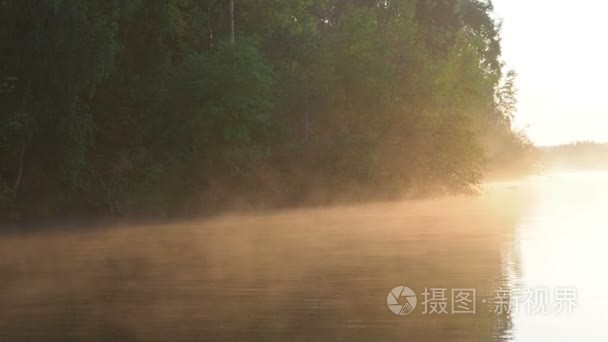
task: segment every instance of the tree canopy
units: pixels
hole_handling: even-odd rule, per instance
[[[280,205],[341,197],[396,196],[408,191],[468,191],[479,183],[487,165],[526,149],[527,141],[510,128],[515,105],[514,73],[503,70],[500,47],[500,27],[494,18],[490,0],[234,0],[234,12],[226,0],[3,0],[0,7],[0,219],[58,217],[68,214],[154,214],[167,215],[215,210],[241,199],[260,205]]]

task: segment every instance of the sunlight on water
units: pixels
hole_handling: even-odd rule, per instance
[[[487,184],[483,196],[396,203],[383,203],[328,209],[296,210],[264,215],[232,215],[205,221],[146,227],[121,227],[89,231],[43,232],[0,236],[0,340],[225,340],[305,340],[518,341],[607,341],[608,337],[602,323],[608,321],[606,283],[603,261],[608,259],[607,236],[608,175],[603,173],[569,173],[530,178],[524,181]],[[560,287],[577,289],[576,307],[572,314],[534,314],[525,310],[500,315],[492,311],[497,288],[519,293],[527,289],[549,289],[551,297]],[[449,299],[451,289],[476,289],[476,314],[424,314],[424,294],[426,288],[446,288]],[[417,306],[406,316],[395,315],[387,305],[387,296],[394,287],[408,286],[417,297]]]
[[[536,200],[530,215],[523,217],[518,228],[519,251],[521,263],[521,285],[528,288],[545,288],[554,291],[561,287],[568,287],[577,289],[577,307],[571,315],[532,315],[524,310],[514,320],[516,341],[570,341],[582,338],[587,341],[608,341],[608,334],[603,323],[608,322],[608,293],[605,288],[608,278],[605,272],[604,261],[608,259],[608,249],[606,243],[608,236],[608,217],[606,213],[608,201],[608,174],[600,172],[569,172],[550,175],[544,179],[538,179],[528,186],[533,187]]]

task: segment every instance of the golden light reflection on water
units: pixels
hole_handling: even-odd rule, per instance
[[[608,293],[605,288],[608,281],[605,263],[608,259],[608,174],[603,172],[571,172],[558,173],[529,181],[524,185],[531,190],[535,200],[531,211],[522,218],[517,230],[517,234],[521,285],[527,288],[545,288],[551,290],[553,295],[558,288],[568,287],[577,289],[577,307],[571,315],[533,315],[525,310],[513,318],[515,341],[570,341],[574,340],[595,341],[608,341],[608,333],[605,328],[605,324],[608,320]]]
[[[515,182],[489,184],[483,196],[309,210],[299,210],[263,215],[233,215],[205,221],[148,227],[121,227],[100,230],[0,235],[0,340],[260,340],[303,340],[517,341],[570,340],[574,337],[606,341],[601,322],[607,322],[604,262],[607,258],[605,209],[608,202],[608,174],[561,174]],[[579,306],[572,316],[494,315],[486,302],[500,286],[509,289],[539,286],[551,288],[570,286],[579,289]],[[477,289],[477,315],[422,315],[420,308],[406,317],[393,315],[385,304],[388,290],[404,284],[420,295],[426,287],[473,288]]]

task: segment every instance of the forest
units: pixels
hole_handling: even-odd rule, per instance
[[[500,23],[495,17],[491,1],[470,0],[0,0],[0,222],[54,219],[77,216],[178,217],[211,213],[232,208],[266,208],[399,198],[408,194],[458,193],[475,191],[489,169],[510,163],[533,148],[526,137],[513,129],[517,92],[514,71],[507,70],[501,59]]]

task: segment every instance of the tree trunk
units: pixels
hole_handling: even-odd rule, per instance
[[[24,166],[24,162],[26,149],[26,145],[27,144],[23,143],[20,153],[18,163],[17,173],[15,179],[13,189],[13,196],[16,201],[17,197],[20,187],[22,179],[23,172]]]
[[[208,1],[207,8],[207,17],[208,25],[207,29],[208,29],[209,49],[212,50],[214,49],[214,35],[213,31],[212,14],[212,10],[211,1]]]
[[[230,27],[230,36],[231,42],[234,46],[235,40],[235,32],[234,13],[234,0],[229,0],[229,7]]]
[[[305,104],[305,121],[304,132],[305,142],[309,144],[310,138],[310,110],[309,97],[306,97]]]

